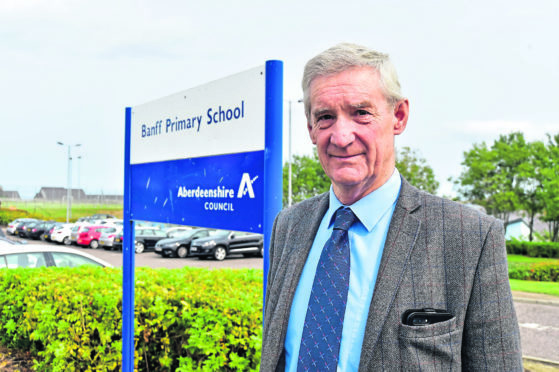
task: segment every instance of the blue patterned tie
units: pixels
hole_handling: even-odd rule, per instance
[[[350,252],[348,236],[348,230],[357,219],[353,212],[348,207],[341,207],[336,211],[333,232],[323,249],[320,257],[312,288],[300,346],[297,371],[336,371],[338,362],[341,339],[349,285],[350,263]]]

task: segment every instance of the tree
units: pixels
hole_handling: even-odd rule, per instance
[[[530,156],[530,150],[522,133],[516,132],[506,135],[501,135],[489,149],[484,141],[480,144],[474,144],[473,149],[464,153],[464,159],[462,163],[464,170],[456,182],[462,186],[459,192],[462,198],[474,203],[484,206],[489,213],[502,219],[507,225],[510,213],[519,210],[522,205],[523,186],[527,184],[526,178],[531,166],[529,162]]]
[[[518,167],[517,172],[519,174],[520,190],[519,196],[520,200],[521,208],[528,213],[529,221],[529,241],[533,241],[533,226],[536,215],[544,209],[543,196],[544,191],[543,186],[543,177],[542,170],[546,168],[548,164],[548,153],[544,144],[540,141],[528,143],[528,159]]]
[[[294,155],[292,167],[292,196],[293,204],[322,193],[328,191],[331,184],[330,179],[326,176],[318,159],[318,155],[315,148],[312,156],[302,155]],[[288,197],[288,162],[283,166],[283,204],[287,207]]]
[[[396,167],[404,178],[414,186],[429,193],[435,194],[439,186],[439,182],[435,178],[433,170],[430,166],[428,166],[425,159],[419,156],[416,150],[413,150],[409,147],[402,147],[402,149],[398,151],[396,158]]]
[[[542,220],[548,222],[549,230],[549,236],[551,241],[555,242],[559,241],[559,134],[554,136],[548,135],[548,144],[542,159],[544,165],[541,169],[540,173],[541,179],[541,197],[543,206],[542,211]]]

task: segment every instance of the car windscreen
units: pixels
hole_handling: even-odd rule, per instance
[[[86,257],[78,255],[73,253],[61,252],[51,252],[52,256],[56,266],[59,267],[76,267],[84,265],[103,266],[103,265]]]
[[[219,231],[212,235],[217,238],[225,237],[231,232],[229,231]]]

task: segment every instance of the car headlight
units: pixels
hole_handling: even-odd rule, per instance
[[[181,244],[179,242],[175,242],[173,243],[163,244],[162,247],[171,248],[177,247]]]
[[[215,241],[211,240],[211,241],[206,242],[202,244],[202,247],[212,247],[216,245]]]

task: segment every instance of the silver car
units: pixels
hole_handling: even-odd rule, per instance
[[[99,246],[104,248],[104,249],[108,250],[112,249],[114,241],[115,236],[122,231],[122,228],[115,227],[111,227],[109,228],[103,229],[98,241],[99,242]]]
[[[61,246],[59,247],[50,245],[28,244],[24,244],[6,239],[0,237],[0,269],[7,268],[9,269],[23,267],[29,268],[46,267],[76,267],[84,265],[88,265],[106,267],[112,267],[111,264],[92,255],[70,248]]]

